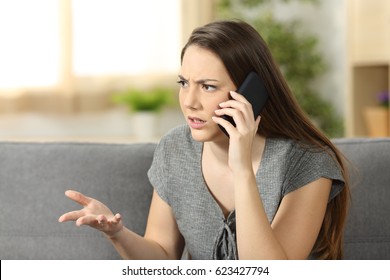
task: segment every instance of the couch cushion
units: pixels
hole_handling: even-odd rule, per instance
[[[334,142],[344,153],[350,161],[351,165],[350,175],[351,179],[351,192],[352,200],[345,233],[345,259],[390,259],[390,139],[337,139]]]
[[[152,190],[146,174],[152,160],[155,144],[103,144],[81,143],[6,143],[2,142],[0,148],[0,259],[116,259],[120,258],[112,246],[101,233],[87,227],[77,227],[71,222],[61,224],[57,221],[60,215],[66,212],[81,208],[77,204],[65,197],[64,192],[68,189],[74,189],[80,191],[105,203],[115,212],[119,212],[123,215],[124,223],[131,229],[140,234],[144,233]]]

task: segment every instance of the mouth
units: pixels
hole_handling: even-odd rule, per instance
[[[207,123],[206,121],[196,117],[189,116],[187,119],[189,124],[191,128],[196,129],[200,129],[205,126],[206,122]]]

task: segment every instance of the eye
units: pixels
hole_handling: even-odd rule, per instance
[[[209,92],[215,91],[217,88],[216,86],[207,84],[204,84],[202,85],[203,89],[204,89]]]
[[[187,87],[188,86],[188,82],[184,80],[181,80],[181,79],[176,82],[183,88]]]

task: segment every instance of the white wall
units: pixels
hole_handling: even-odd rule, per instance
[[[328,65],[328,71],[314,84],[318,85],[320,94],[333,103],[336,110],[343,117],[345,113],[346,93],[346,83],[347,77],[346,70],[347,64],[346,41],[347,36],[346,32],[347,20],[347,5],[346,0],[321,0],[319,4],[303,4],[298,1],[293,1],[287,4],[274,5],[275,17],[281,20],[288,20],[296,18],[303,22],[303,29],[317,36],[319,40],[319,49],[323,54],[325,60]]]

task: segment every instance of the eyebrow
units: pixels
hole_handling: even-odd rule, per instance
[[[194,82],[198,84],[203,84],[211,81],[214,82],[220,82],[216,79],[201,79]],[[183,80],[184,81],[188,82],[188,80],[183,77],[184,76],[178,75],[179,79]]]

